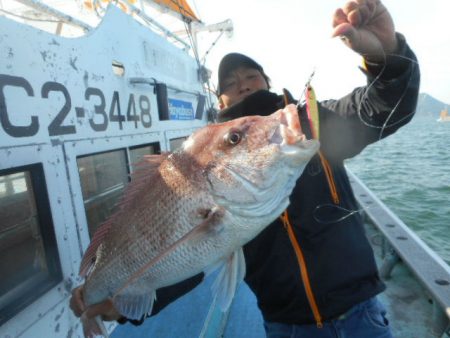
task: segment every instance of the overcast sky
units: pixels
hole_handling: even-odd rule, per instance
[[[234,25],[234,34],[230,39],[222,38],[209,54],[205,64],[213,71],[213,82],[216,82],[218,64],[222,56],[229,52],[239,52],[249,55],[262,65],[272,81],[274,92],[284,87],[288,89],[298,98],[311,72],[315,70],[313,84],[319,99],[337,98],[366,82],[357,67],[361,64],[361,58],[350,51],[337,39],[330,39],[332,31],[331,23],[333,12],[347,1],[329,0],[229,0],[224,1],[212,0],[190,0],[191,5],[205,23],[209,24],[231,19]],[[440,100],[450,104],[450,0],[413,1],[409,0],[384,0],[383,2],[392,15],[397,31],[403,33],[418,57],[422,74],[421,91],[430,94]],[[207,38],[200,38],[204,53],[210,42]]]

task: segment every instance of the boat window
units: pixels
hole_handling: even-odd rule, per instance
[[[143,146],[139,146],[130,148],[130,162],[131,166],[133,166],[138,163],[141,159],[143,156],[148,155],[155,154],[160,152],[159,146],[156,142],[155,144],[152,144]]]
[[[99,225],[105,221],[107,217],[111,214],[128,180],[128,174],[126,156],[126,149],[106,152],[76,158],[80,177],[81,185],[89,232],[91,238]]]
[[[62,280],[60,265],[45,180],[42,165],[38,164],[19,168],[0,170],[0,269],[1,273],[0,284],[0,325],[27,306]]]
[[[183,137],[179,138],[174,138],[170,140],[170,150],[173,151],[174,151],[181,147],[182,143],[188,138],[186,137]]]

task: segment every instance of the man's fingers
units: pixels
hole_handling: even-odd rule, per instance
[[[88,319],[93,318],[97,316],[101,316],[103,320],[110,321],[119,319],[121,316],[119,312],[115,308],[111,299],[108,299],[99,303],[93,305],[86,308],[84,301],[83,290],[82,286],[72,289],[72,296],[70,299],[69,305],[75,316],[80,317],[82,316]]]
[[[371,13],[374,13],[377,7],[377,5],[379,1],[377,0],[373,0],[371,1],[366,1],[366,5]]]
[[[86,318],[93,318],[97,316],[101,316],[103,320],[107,321],[111,321],[118,320],[121,316],[121,315],[116,309],[111,299],[104,300],[106,301],[89,306],[83,314]]]
[[[362,25],[361,24],[363,20],[362,14],[359,8],[348,13],[347,18],[347,19],[349,22],[351,24],[356,27],[360,25]]]
[[[366,24],[370,21],[373,16],[376,9],[376,1],[360,0],[354,0],[348,2],[341,8],[336,11],[333,18],[333,27],[345,22],[349,23],[356,27],[361,26]]]
[[[333,18],[333,25],[334,31],[333,29],[332,37],[337,37],[337,36],[349,38],[353,34],[352,31],[354,29],[350,23],[349,23],[347,14],[346,14],[342,8],[340,8],[335,11]]]
[[[334,28],[341,24],[346,23],[348,23],[347,19],[347,15],[345,14],[341,8],[340,8],[336,10],[333,16],[333,20],[332,27]]]
[[[342,8],[343,12],[347,15],[352,12],[356,10],[360,5],[357,2],[353,1],[348,1]]]
[[[391,53],[397,49],[398,42],[395,35],[395,28],[391,16],[380,0],[350,0],[341,8],[335,11],[333,18],[333,29],[332,37],[340,37],[347,46],[367,59],[374,61],[383,61],[386,54]]]
[[[108,299],[100,303],[98,303],[88,307],[84,313],[84,315],[88,318],[93,318],[99,315],[104,315],[108,314],[113,306],[111,301]]]
[[[82,287],[78,287],[73,290],[72,291],[72,296],[70,299],[70,303],[69,305],[72,311],[74,312],[75,316],[80,317],[84,311],[85,309],[83,298]]]

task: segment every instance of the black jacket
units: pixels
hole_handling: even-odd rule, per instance
[[[348,95],[338,100],[330,100],[319,103],[321,151],[329,163],[340,200],[339,206],[334,206],[325,174],[318,156],[312,159],[299,179],[291,196],[288,212],[296,236],[304,256],[312,289],[319,310],[324,320],[332,319],[344,313],[356,304],[382,292],[385,287],[378,274],[372,249],[364,231],[362,218],[357,211],[358,207],[344,167],[344,160],[357,155],[369,144],[389,135],[412,119],[417,102],[420,76],[416,57],[399,34],[400,46],[397,56],[388,56],[385,65],[367,64],[368,85],[356,89]],[[244,251],[247,269],[245,280],[255,294],[264,319],[268,321],[295,324],[309,324],[315,322],[302,282],[298,263],[287,233],[280,220],[276,220],[254,239],[244,246]],[[244,115],[271,113],[284,105],[282,98],[267,91],[248,98],[235,106],[221,112],[219,118],[224,120]],[[198,276],[178,285],[190,288],[197,284],[202,278]],[[177,286],[163,289],[168,299],[177,297]],[[158,294],[158,302],[155,306],[155,313],[166,303],[163,294]]]

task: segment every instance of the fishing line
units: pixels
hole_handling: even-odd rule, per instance
[[[380,42],[378,41],[381,52],[383,56],[383,66],[381,70],[371,83],[366,87],[361,99],[358,105],[357,113],[360,120],[363,124],[371,128],[380,129],[379,140],[382,139],[383,133],[386,128],[392,127],[400,123],[415,113],[415,110],[400,119],[388,125],[388,123],[393,116],[397,109],[407,92],[409,88],[410,83],[412,79],[415,68],[411,69],[409,78],[407,83],[400,97],[387,117],[385,121],[382,126],[374,125],[369,122],[365,121],[362,115],[362,106],[363,102],[367,99],[369,91],[381,77],[386,70],[387,60],[387,56],[390,56],[402,58],[411,61],[416,68],[418,62],[410,58],[404,57],[400,55],[394,54],[386,54]]]
[[[361,207],[360,209],[354,210],[347,209],[343,207],[334,204],[328,203],[326,204],[321,204],[316,206],[313,212],[313,216],[314,220],[320,224],[328,225],[340,222],[348,218],[357,213],[363,212],[373,207],[367,206],[369,207]],[[328,208],[333,209],[338,211],[342,211],[346,214],[342,216],[343,217],[333,219],[329,218],[328,219],[322,218],[318,214],[321,212],[319,211],[325,209],[323,208]],[[325,214],[329,215],[329,212],[325,211]]]
[[[383,66],[379,73],[375,77],[365,88],[357,107],[357,116],[362,123],[369,128],[380,129],[379,140],[383,138],[383,134],[385,130],[399,124],[408,119],[415,113],[415,110],[397,120],[391,123],[390,122],[409,89],[409,86],[412,80],[415,69],[418,65],[417,61],[411,58],[401,55],[392,53],[388,54],[385,53],[380,42],[378,41],[380,50],[383,57]],[[410,69],[410,75],[403,91],[382,125],[376,125],[365,119],[363,115],[363,104],[368,98],[369,92],[372,88],[380,79],[386,70],[387,56],[400,58],[411,62],[414,68]],[[314,66],[310,76],[309,77],[306,82],[297,104],[297,108],[299,108],[304,104],[305,100],[306,91],[316,73],[317,66]]]
[[[306,96],[306,92],[311,83],[316,71],[316,65],[315,67],[314,65],[313,70],[305,84],[302,93],[301,93],[296,105],[297,109],[300,109],[304,102],[305,102]]]

